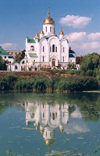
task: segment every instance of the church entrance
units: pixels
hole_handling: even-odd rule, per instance
[[[55,59],[52,59],[52,66],[55,66]]]

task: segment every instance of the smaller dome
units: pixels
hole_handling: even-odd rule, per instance
[[[46,145],[50,145],[54,143],[54,139],[48,139],[44,140],[44,141]]]
[[[58,34],[63,35],[64,35],[63,31],[62,31]]]
[[[60,132],[62,133],[63,132],[63,128],[60,128]]]
[[[35,126],[35,129],[38,130],[39,128],[39,126]]]
[[[44,34],[44,32],[45,31],[41,30],[40,34]]]
[[[39,38],[39,34],[37,32],[35,35],[35,38]]]

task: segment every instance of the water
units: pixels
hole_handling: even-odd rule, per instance
[[[65,94],[44,94],[22,93],[1,93],[0,96],[0,156],[100,156],[100,95],[98,94],[91,93]]]

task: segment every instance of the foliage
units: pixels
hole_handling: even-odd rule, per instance
[[[100,67],[100,55],[96,53],[91,53],[93,54],[89,54],[83,57],[80,68],[81,70],[81,74],[83,75],[92,76],[96,76],[97,74],[97,72]]]
[[[25,56],[25,50],[23,50],[22,53],[16,54],[15,58],[15,62],[20,63],[20,62]]]
[[[1,55],[0,57],[0,70],[7,70],[6,61],[2,59]]]

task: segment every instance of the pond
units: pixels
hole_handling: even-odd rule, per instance
[[[0,93],[0,156],[99,156],[100,154],[100,94],[92,93],[85,93],[63,94],[44,94],[22,93],[12,93]]]

